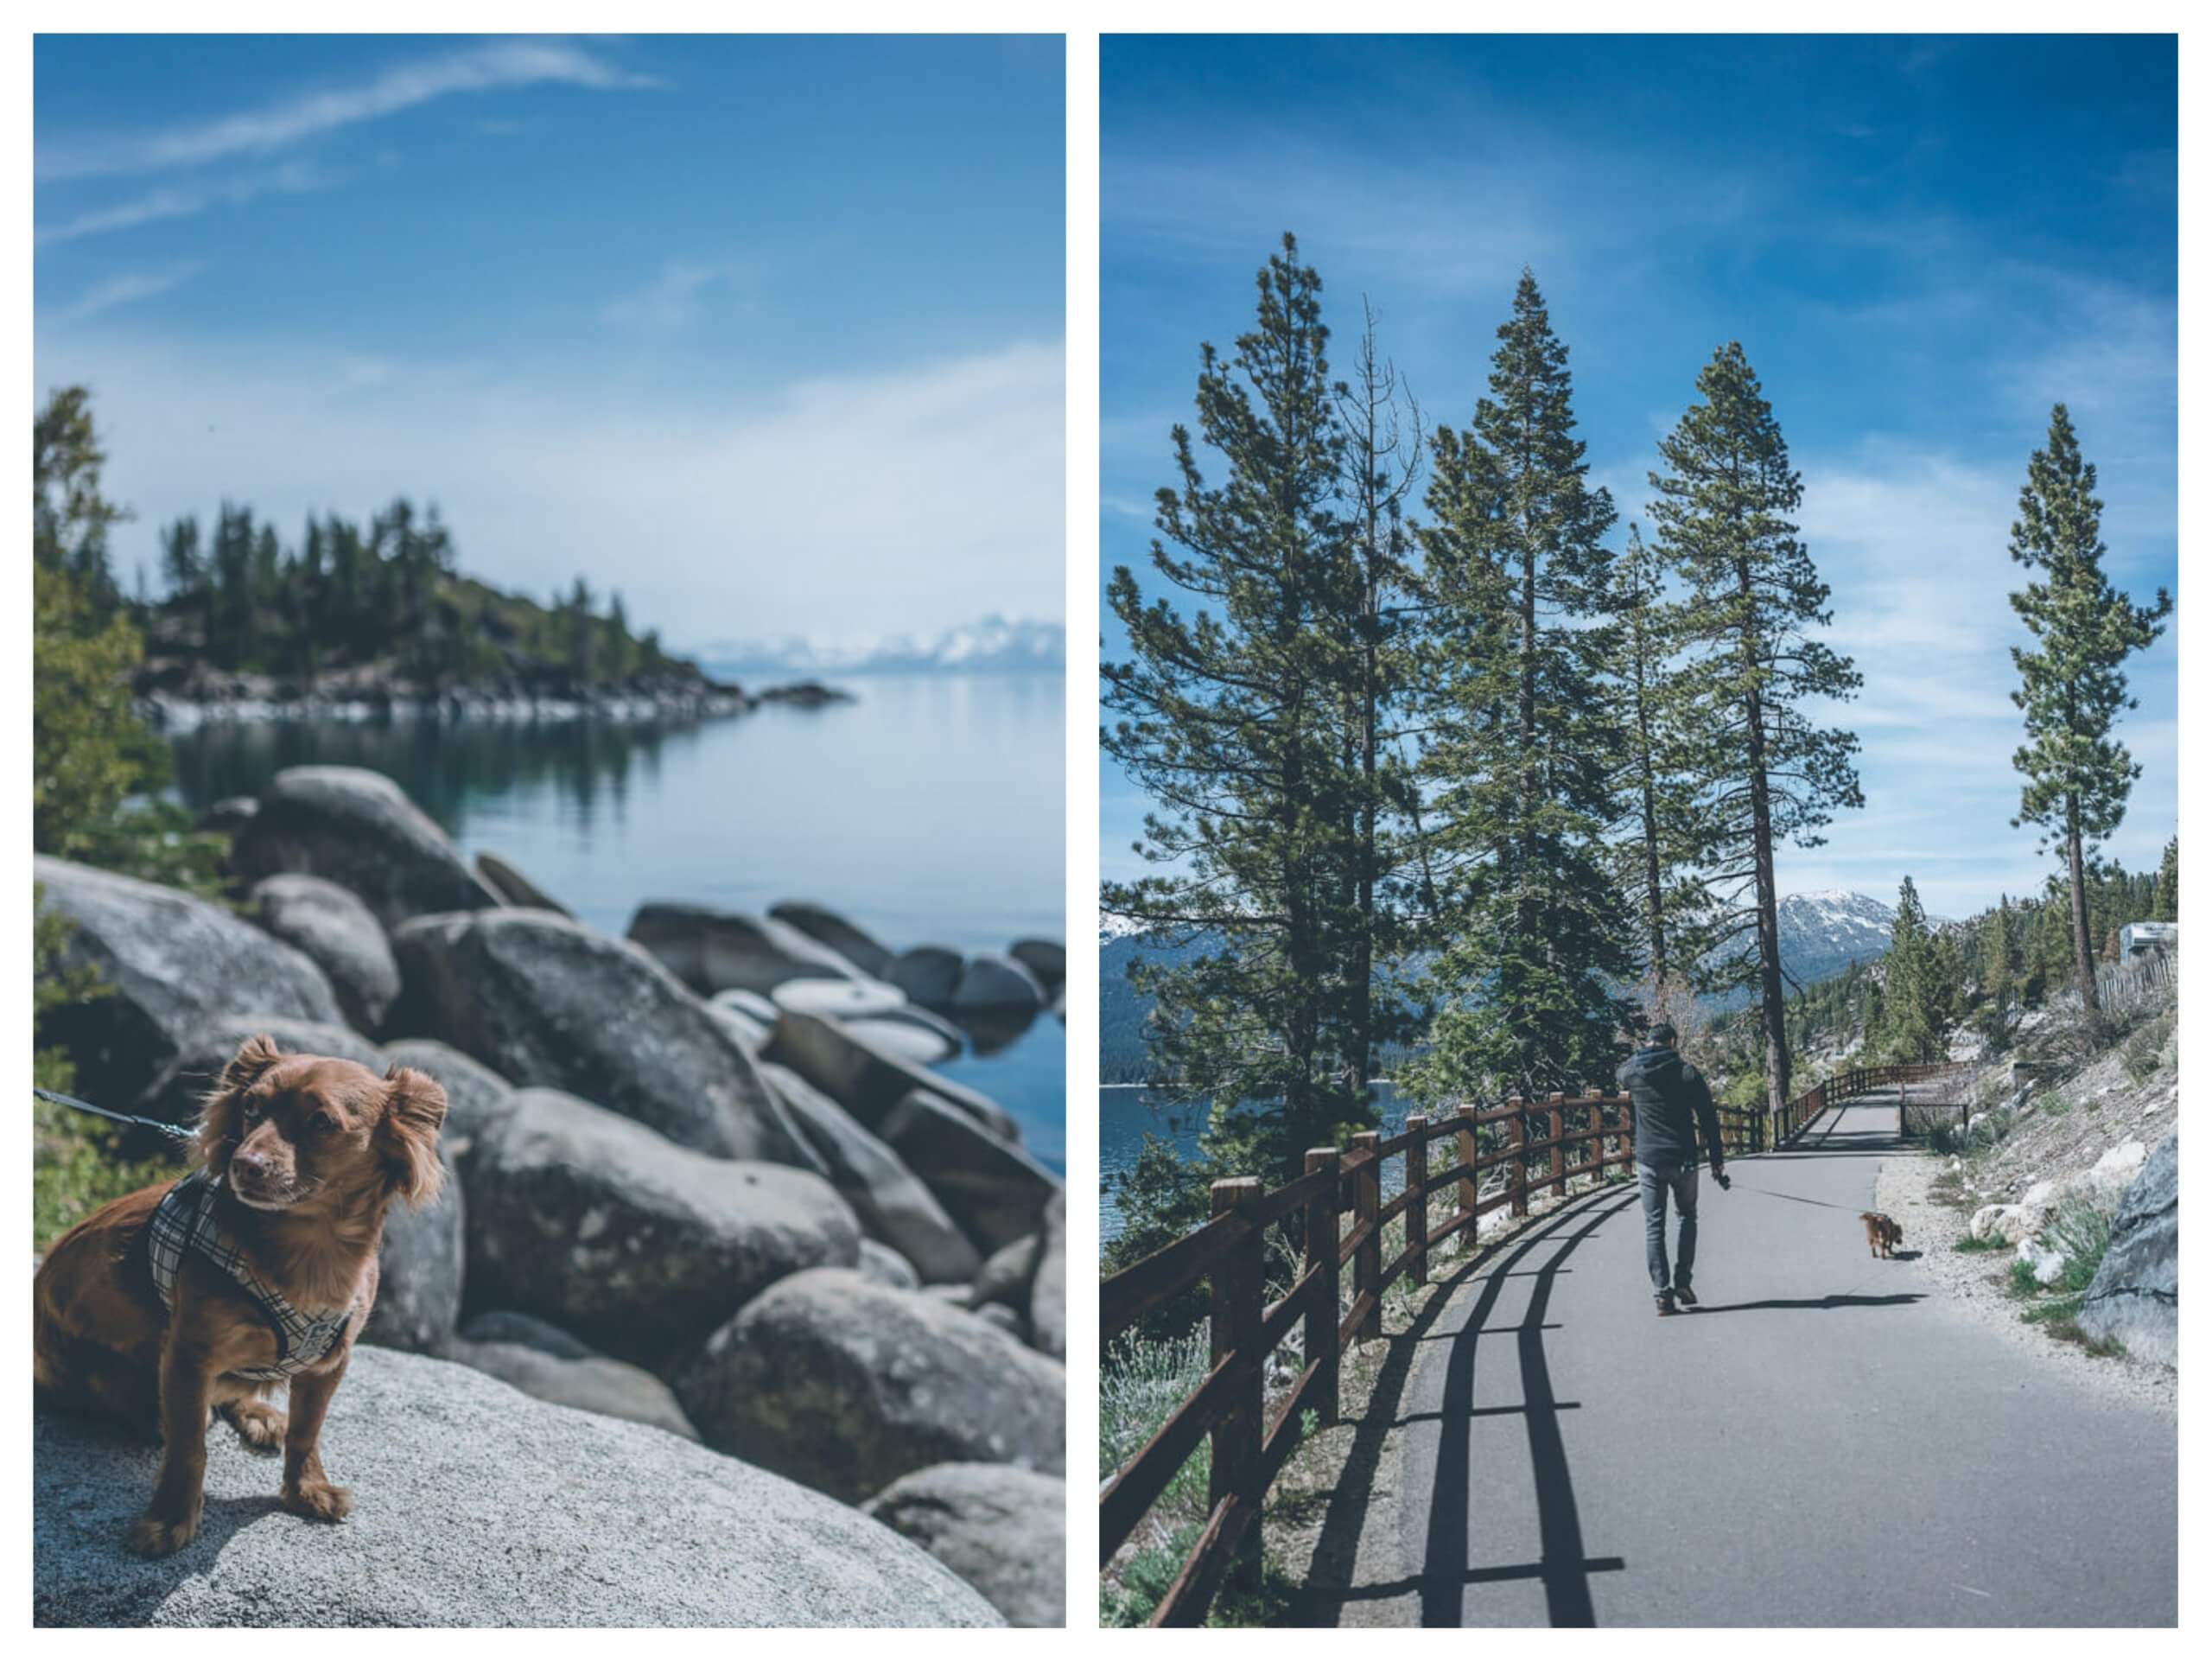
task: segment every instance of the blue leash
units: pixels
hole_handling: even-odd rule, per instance
[[[196,1134],[191,1130],[141,1117],[105,1109],[68,1094],[34,1086],[33,1094],[39,1098],[119,1123],[147,1128],[181,1142],[190,1142]]]

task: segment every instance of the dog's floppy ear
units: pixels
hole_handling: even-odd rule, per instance
[[[213,1168],[226,1159],[238,1137],[238,1098],[284,1054],[268,1035],[257,1035],[247,1039],[221,1071],[213,1087],[203,1098],[196,1146],[203,1164]]]
[[[386,1074],[386,1111],[376,1134],[395,1195],[416,1207],[433,1200],[442,1185],[443,1173],[437,1149],[439,1130],[448,1108],[446,1092],[432,1078],[416,1069],[394,1065]]]

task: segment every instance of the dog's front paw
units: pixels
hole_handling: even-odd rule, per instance
[[[167,1519],[150,1512],[141,1517],[131,1527],[128,1541],[132,1551],[145,1557],[168,1557],[188,1544],[195,1537],[199,1521],[198,1508],[183,1519]]]
[[[303,1517],[330,1522],[339,1521],[349,1514],[353,1505],[350,1489],[325,1481],[308,1481],[285,1491],[281,1500],[286,1509]]]

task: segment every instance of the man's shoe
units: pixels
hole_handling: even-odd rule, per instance
[[[1686,1283],[1674,1289],[1674,1297],[1680,1305],[1685,1308],[1695,1307],[1699,1302],[1692,1288]]]
[[[1676,1314],[1675,1295],[1671,1292],[1663,1292],[1656,1296],[1656,1313],[1661,1316],[1671,1316]]]

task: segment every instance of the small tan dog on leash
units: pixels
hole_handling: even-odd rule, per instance
[[[1886,1258],[1892,1256],[1891,1249],[1902,1244],[1904,1237],[1901,1226],[1887,1213],[1866,1212],[1859,1214],[1865,1227],[1870,1255]]]

